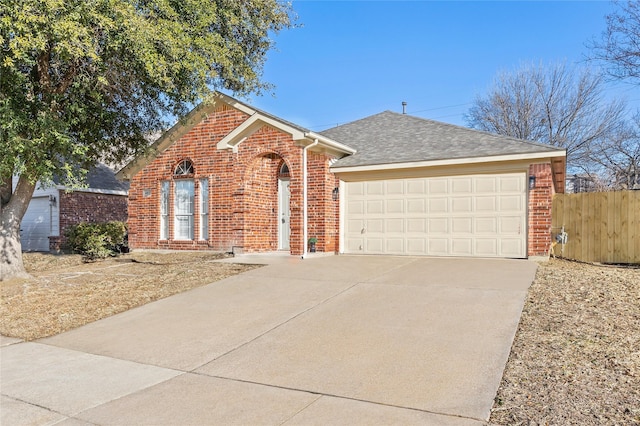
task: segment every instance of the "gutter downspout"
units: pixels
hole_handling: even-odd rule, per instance
[[[308,247],[308,207],[307,203],[308,197],[307,190],[308,186],[307,179],[307,150],[312,147],[316,146],[319,142],[315,138],[313,143],[304,147],[303,150],[303,250],[302,259],[306,258]]]

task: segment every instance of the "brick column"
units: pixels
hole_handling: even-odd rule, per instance
[[[529,177],[535,177],[535,188],[529,189],[528,216],[528,256],[548,256],[551,242],[552,206],[552,201],[554,193],[551,165],[548,162],[543,164],[531,164],[529,170]]]

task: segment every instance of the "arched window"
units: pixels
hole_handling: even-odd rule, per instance
[[[177,165],[174,171],[174,176],[178,176],[193,175],[194,173],[194,168],[192,162],[189,160],[181,160]]]
[[[284,162],[283,162],[279,170],[279,177],[289,177],[290,174],[289,169],[286,163]]]

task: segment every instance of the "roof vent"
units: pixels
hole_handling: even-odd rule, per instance
[[[408,102],[404,101],[402,103],[402,114],[406,114],[406,109],[407,103]]]

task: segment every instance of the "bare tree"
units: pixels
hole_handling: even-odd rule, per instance
[[[600,173],[604,179],[608,184],[609,189],[615,190],[632,189],[640,189],[640,113],[637,113],[630,122],[626,123],[622,126],[607,139],[593,144],[590,156],[595,165],[600,166]]]
[[[636,1],[619,2],[615,1],[616,11],[606,16],[606,29],[599,40],[593,41],[590,45],[592,52],[591,59],[603,62],[606,74],[617,79],[629,79],[636,80],[640,79],[640,3]]]
[[[567,149],[568,167],[575,172],[589,170],[591,146],[595,141],[606,139],[607,135],[618,127],[626,106],[622,101],[605,102],[603,98],[604,82],[603,77],[586,69],[575,69],[562,64],[549,66],[539,65],[525,65],[512,72],[503,72],[498,75],[487,95],[476,97],[471,108],[465,116],[468,125],[477,129],[527,140],[545,143]]]

